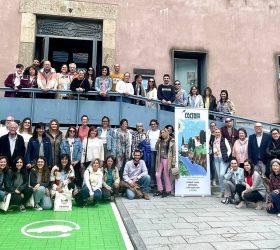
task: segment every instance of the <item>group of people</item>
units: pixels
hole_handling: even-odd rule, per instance
[[[218,197],[223,198],[222,203],[227,204],[231,203],[236,204],[236,208],[245,208],[248,202],[256,203],[256,209],[261,210],[264,206],[263,202],[267,202],[267,212],[272,213],[277,213],[280,217],[280,132],[278,128],[273,128],[269,134],[264,132],[262,124],[258,122],[254,127],[255,132],[247,137],[247,131],[243,128],[235,129],[233,118],[225,118],[225,126],[218,128],[215,122],[210,122],[209,126],[211,133],[209,141],[210,151],[210,165],[212,184],[214,187],[218,178],[220,189],[220,193]]]
[[[32,131],[32,122],[30,118],[23,119],[19,126],[11,115],[5,118],[5,126],[0,128],[0,208],[7,210],[10,205],[17,205],[21,211],[25,211],[26,204],[33,198],[35,210],[51,209],[57,193],[70,193],[76,202],[77,206],[83,207],[89,203],[95,204],[102,199],[107,200],[120,192],[125,193],[129,199],[139,198],[150,199],[148,194],[150,187],[158,187],[155,196],[168,197],[174,189],[174,181],[177,176],[171,174],[171,169],[175,167],[175,153],[174,128],[168,124],[164,129],[158,130],[158,122],[155,118],[150,121],[150,129],[145,131],[142,123],[136,123],[136,130],[128,129],[128,119],[122,119],[118,128],[111,128],[109,117],[103,116],[100,126],[89,126],[88,115],[82,115],[80,126],[69,126],[65,134],[61,131],[58,120],[53,119],[49,122],[47,130],[44,123],[36,123]],[[161,182],[163,174],[164,184]]]
[[[5,81],[5,86],[11,88],[15,91],[5,93],[5,97],[30,97],[30,93],[24,93],[17,90],[23,88],[37,88],[41,90],[41,93],[37,93],[35,97],[46,98],[71,99],[75,97],[71,94],[63,93],[49,93],[50,90],[70,90],[74,92],[84,93],[90,90],[98,92],[98,96],[87,96],[81,95],[82,98],[86,98],[100,100],[115,100],[119,101],[122,98],[123,102],[141,105],[157,109],[158,105],[155,100],[160,101],[160,106],[161,110],[173,111],[175,107],[169,106],[172,104],[185,107],[200,108],[205,108],[225,114],[235,114],[235,107],[233,103],[229,98],[227,90],[222,90],[220,94],[220,99],[217,101],[210,87],[205,88],[203,95],[200,95],[197,86],[193,85],[188,93],[183,89],[179,80],[175,80],[172,85],[169,74],[163,74],[163,83],[157,86],[156,82],[154,77],[148,77],[148,84],[146,90],[143,85],[143,78],[141,74],[136,74],[132,83],[130,80],[130,72],[121,73],[119,64],[114,64],[114,70],[110,71],[109,66],[102,66],[100,76],[96,77],[95,71],[93,67],[89,67],[87,71],[80,69],[77,70],[75,62],[68,65],[63,64],[59,74],[51,66],[51,61],[44,61],[41,69],[38,59],[34,59],[33,64],[25,69],[22,64],[17,64],[14,74],[9,74]],[[130,96],[140,96],[146,98],[143,100],[133,100]],[[113,96],[109,96],[111,92],[116,92],[122,95],[117,97]]]

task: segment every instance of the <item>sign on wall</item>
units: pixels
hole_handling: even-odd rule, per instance
[[[176,158],[177,166],[180,171],[180,178],[175,183],[175,196],[198,196],[211,195],[210,182],[210,167],[208,153],[209,149],[207,140],[209,131],[208,130],[208,110],[204,109],[175,108],[175,134],[177,151]]]

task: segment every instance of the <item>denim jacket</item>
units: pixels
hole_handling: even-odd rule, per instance
[[[112,149],[113,151],[115,139],[115,133],[113,129],[112,128],[108,128],[107,131],[106,138],[107,150],[111,151]],[[97,130],[98,136],[100,137],[102,133],[102,127],[98,127]]]
[[[110,77],[106,77],[105,79],[106,83],[105,90],[106,88],[106,92],[107,94],[110,90],[111,92],[112,84],[112,79]],[[97,77],[95,81],[95,90],[99,92],[101,91],[102,79],[102,77]]]
[[[72,160],[75,161],[79,161],[81,160],[82,148],[82,144],[79,138],[74,138],[73,150],[72,157],[72,159],[71,157],[69,141],[67,139],[63,139],[60,145],[60,151],[61,155],[64,154],[68,154]]]
[[[244,181],[244,171],[243,169],[238,167],[237,170],[238,171],[232,171],[229,167],[228,169],[225,175],[224,174],[224,179],[230,181],[234,184],[236,185],[237,184],[242,184]]]

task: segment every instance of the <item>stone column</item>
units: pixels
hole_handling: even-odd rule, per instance
[[[35,15],[31,13],[22,13],[21,30],[20,38],[19,51],[19,57],[18,62],[23,64],[25,67],[31,65],[33,61],[35,42],[35,33],[36,19],[36,15]]]
[[[115,64],[116,56],[115,52],[116,50],[116,23],[115,19],[104,19],[103,22],[103,65],[106,65],[110,67],[110,68]]]

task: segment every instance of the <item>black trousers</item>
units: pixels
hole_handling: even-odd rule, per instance
[[[240,199],[240,201],[244,201],[253,202],[263,201],[263,197],[261,195],[258,191],[253,191],[246,193],[245,193],[243,197],[241,196],[243,191],[247,189],[246,188],[245,186],[241,184],[237,184],[236,187],[236,191]]]
[[[10,205],[25,205],[25,203],[29,200],[33,193],[33,189],[30,187],[26,187],[22,192],[22,195],[23,193],[24,197],[21,196],[21,194],[13,193],[11,195]]]

